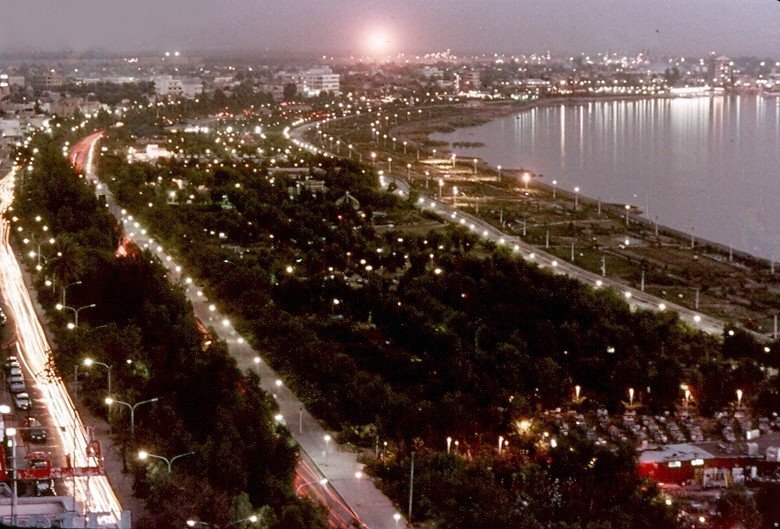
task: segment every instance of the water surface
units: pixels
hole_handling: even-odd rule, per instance
[[[716,96],[710,97],[591,102],[535,108],[479,126],[431,136],[435,140],[450,142],[465,141],[485,143],[483,147],[454,149],[458,155],[481,157],[492,165],[513,168],[524,167],[544,175],[543,181],[571,190],[578,185],[582,194],[607,201],[634,204],[644,211],[647,217],[674,228],[766,258],[780,258],[780,98],[764,98],[760,96]]]

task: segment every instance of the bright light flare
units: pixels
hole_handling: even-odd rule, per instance
[[[386,31],[379,29],[375,29],[370,32],[367,38],[367,47],[370,53],[376,55],[386,54],[390,48],[391,40],[388,33]]]

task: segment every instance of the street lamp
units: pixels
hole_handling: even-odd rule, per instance
[[[323,438],[325,442],[325,447],[324,456],[325,464],[327,464],[327,456],[328,452],[329,444],[332,439],[330,435],[326,434]]]
[[[76,308],[72,307],[59,303],[54,306],[59,311],[66,309],[73,311],[75,318],[75,323],[73,328],[78,327],[78,320],[80,311],[88,308],[93,308],[97,306],[94,303]]]
[[[557,198],[556,197],[557,187],[557,180],[553,180],[552,182],[553,188],[553,199]]]
[[[328,483],[328,478],[322,478],[318,480],[314,480],[302,483],[302,484],[296,487],[296,494],[299,494],[302,489],[306,486],[317,484],[321,484],[319,485],[324,486]]]
[[[104,399],[106,405],[110,406],[115,403],[120,404],[127,407],[130,411],[131,429],[131,438],[135,437],[134,436],[135,414],[136,408],[144,404],[156,402],[160,399],[155,397],[156,398],[149,399],[132,404],[119,400],[114,399],[109,396]]]
[[[575,198],[574,208],[576,212],[576,210],[578,206],[578,195],[580,191],[580,187],[576,187],[574,188]]]
[[[211,524],[206,522],[199,521],[192,519],[188,519],[185,524],[189,527],[194,527],[198,525],[209,527],[216,529],[224,529],[244,522],[257,523],[260,519],[258,515],[253,514],[245,518],[239,519],[228,523],[224,525]]]
[[[522,179],[524,183],[525,190],[527,191],[528,189],[528,185],[530,180],[530,176],[527,172],[523,174]]]
[[[66,303],[66,296],[67,288],[73,285],[78,285],[83,283],[79,280],[77,281],[66,284],[61,287],[62,291],[62,299],[61,304],[64,306]]]
[[[147,452],[147,451],[142,450],[138,452],[138,460],[144,461],[150,458],[158,459],[163,461],[167,464],[168,472],[170,475],[172,472],[172,466],[173,462],[180,458],[191,455],[194,455],[194,452],[190,452],[179,454],[170,458],[168,458]]]
[[[13,483],[11,509],[11,524],[16,525],[16,510],[18,493],[17,488],[17,468],[16,445],[17,447],[16,437],[17,429],[12,427],[10,427],[5,430],[6,437],[10,438],[10,446],[12,450],[12,477]]]
[[[475,158],[473,160],[473,174],[476,175],[477,173],[477,166],[478,160],[479,159]]]
[[[87,367],[94,365],[98,365],[106,368],[108,375],[107,387],[107,391],[109,395],[111,394],[112,384],[111,385],[112,377],[112,366],[102,362],[96,361],[88,357],[83,360],[83,365]]]
[[[623,207],[625,207],[625,217],[626,227],[630,226],[629,225],[629,215],[631,207],[629,204],[627,204]]]
[[[499,165],[497,167],[497,180],[500,184],[501,178],[501,173],[502,167],[503,166]]]

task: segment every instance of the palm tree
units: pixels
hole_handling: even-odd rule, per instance
[[[84,266],[83,261],[83,254],[80,246],[69,236],[63,235],[59,239],[55,247],[56,251],[55,256],[49,260],[48,270],[61,285],[66,285],[76,280],[82,274]]]

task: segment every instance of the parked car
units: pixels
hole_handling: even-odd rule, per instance
[[[31,404],[30,399],[28,393],[24,392],[19,392],[14,395],[14,402],[18,410],[28,410]]]
[[[26,391],[26,386],[23,380],[15,380],[13,381],[9,380],[9,387],[10,391],[14,394],[20,393]]]
[[[35,483],[35,487],[34,492],[35,496],[54,496],[55,492],[53,480],[37,480]]]
[[[23,377],[23,374],[21,370],[21,367],[17,364],[18,365],[13,365],[10,369],[9,375],[13,377],[14,376]]]
[[[12,355],[7,358],[4,365],[5,365],[5,369],[8,370],[14,365],[19,366],[18,360],[17,357]]]

